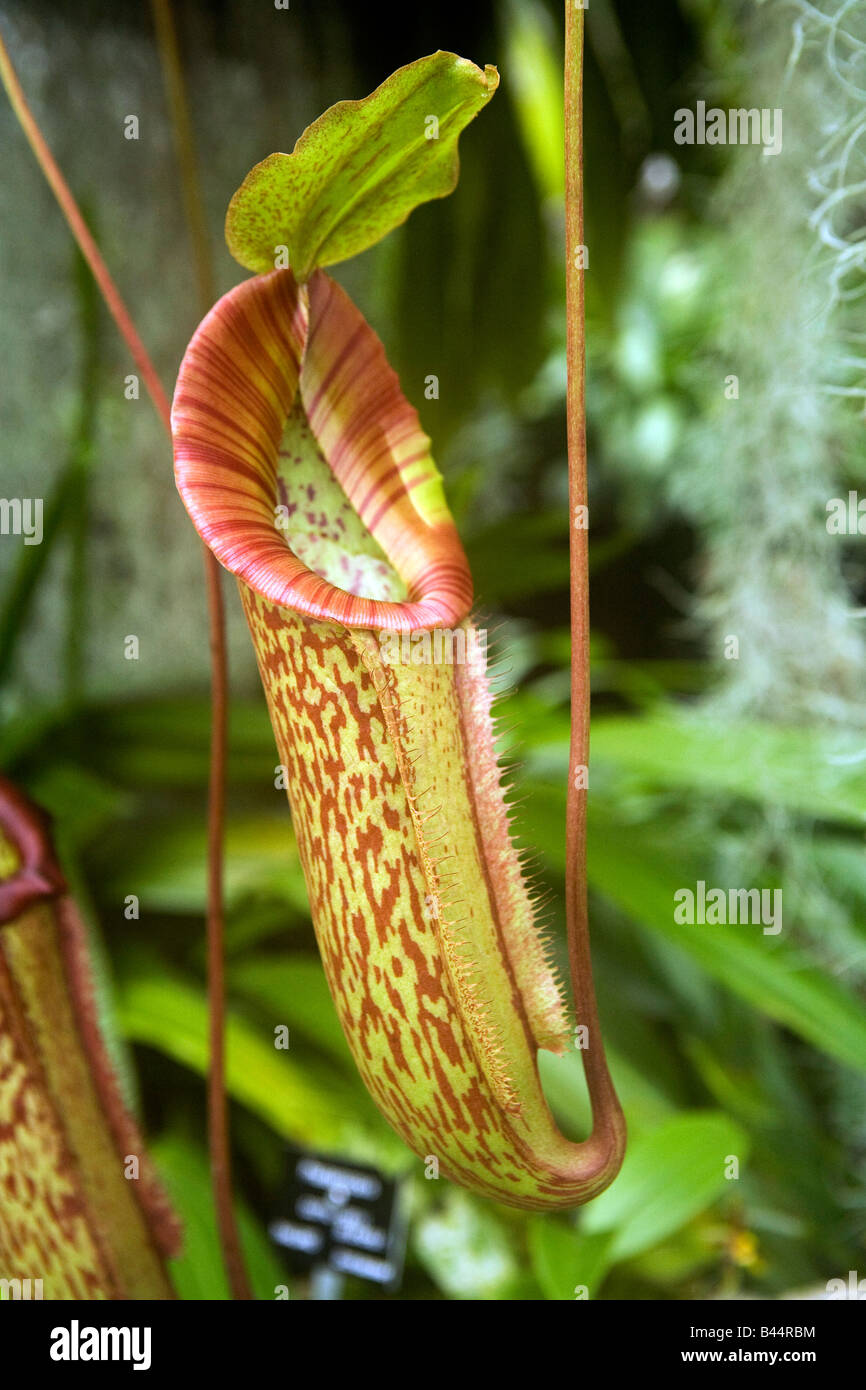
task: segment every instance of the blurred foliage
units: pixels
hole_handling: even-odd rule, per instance
[[[244,639],[238,643],[231,735],[227,856],[228,1041],[239,1213],[256,1291],[267,1299],[288,1279],[265,1234],[289,1140],[406,1172],[411,1220],[404,1298],[502,1299],[782,1297],[862,1266],[866,1207],[866,784],[862,724],[805,717],[777,671],[765,671],[774,709],[732,712],[712,698],[726,672],[694,607],[717,538],[681,500],[698,471],[695,419],[713,418],[716,383],[697,365],[711,359],[729,306],[729,225],[713,211],[732,153],[674,147],[672,110],[708,90],[741,99],[752,6],[668,0],[654,8],[594,0],[589,13],[586,112],[594,709],[589,858],[594,957],[602,1015],[632,1140],[625,1166],[614,1187],[583,1212],[555,1218],[527,1217],[420,1178],[418,1166],[381,1120],[356,1076],[320,971],[284,794],[274,788],[274,745]],[[536,0],[427,7],[380,24],[368,6],[329,3],[276,19],[229,0],[212,7],[190,0],[177,6],[196,112],[211,73],[237,72],[221,120],[241,126],[255,103],[256,137],[232,142],[233,182],[269,150],[290,148],[302,124],[338,97],[362,96],[399,64],[440,46],[501,67],[502,89],[483,122],[463,137],[461,186],[451,199],[429,206],[342,277],[373,321],[433,437],[476,576],[479,608],[494,635],[521,837],[531,846],[557,954],[564,961],[562,885],[568,730],[567,573],[559,7]],[[147,1129],[188,1231],[176,1274],[181,1297],[224,1298],[203,1150],[206,1047],[203,934],[208,717],[201,593],[174,583],[171,609],[187,609],[199,651],[176,625],[165,635],[173,665],[129,688],[105,671],[100,644],[82,644],[82,623],[98,624],[106,579],[92,559],[107,525],[132,544],[143,522],[120,495],[108,511],[89,486],[112,444],[96,427],[98,409],[114,414],[119,356],[77,266],[60,285],[81,359],[64,434],[56,420],[45,545],[4,557],[0,610],[1,766],[51,810],[68,865],[111,965],[117,1026],[130,1048]],[[785,928],[677,926],[673,891],[696,882],[783,887]],[[146,6],[83,2],[65,7],[66,36],[109,30],[152,65]],[[540,1060],[549,1100],[566,1133],[586,1133],[587,1101],[577,1054]],[[130,299],[172,325],[169,371],[192,324],[176,314],[172,291],[132,265]],[[137,630],[130,605],[140,572],[110,574],[115,633]],[[155,423],[146,486],[168,498],[173,484]],[[45,622],[54,635],[52,680],[42,685],[29,653]],[[61,84],[48,109],[88,140],[88,109],[65,110]],[[58,22],[39,4],[28,9],[29,42]],[[175,205],[168,176],[135,197]],[[136,108],[163,120],[156,77]],[[165,618],[156,588],[144,595],[158,639]],[[290,1028],[290,1051],[274,1050],[274,1027]],[[93,200],[94,223],[110,217],[110,196]],[[428,375],[439,376],[439,400],[423,398]],[[151,568],[161,566],[160,535],[151,535]],[[727,1177],[718,1154],[738,1160],[738,1177]],[[140,898],[140,919],[124,915],[129,894]],[[199,117],[201,146],[220,136]],[[701,488],[727,486],[718,466]],[[213,197],[213,241],[219,244],[219,199]],[[349,1297],[381,1297],[358,1283]],[[824,459],[847,477],[846,459]]]

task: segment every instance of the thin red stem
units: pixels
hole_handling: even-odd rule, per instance
[[[571,735],[566,822],[566,912],[571,976],[578,1022],[588,1029],[588,1045],[581,1051],[593,1113],[593,1131],[617,1166],[624,1143],[624,1121],[607,1067],[593,983],[589,941],[586,860],[587,772],[589,757],[590,682],[590,633],[588,579],[588,505],[585,388],[585,346],[582,92],[584,15],[576,0],[565,0],[565,90],[567,401],[570,519],[571,675]]]
[[[231,1150],[225,1070],[225,1017],[226,1007],[223,894],[223,853],[225,810],[225,751],[227,744],[228,691],[224,609],[220,566],[210,550],[204,549],[208,595],[211,665],[211,757],[208,822],[208,905],[207,938],[209,1031],[208,1123],[211,1172],[215,1209],[224,1263],[233,1299],[250,1300],[253,1296],[246,1270],[232,1201]],[[200,192],[192,130],[182,66],[170,0],[153,0],[153,10],[163,74],[171,115],[202,316],[211,308],[215,293],[203,204]]]
[[[152,363],[115,284],[69,188],[54,159],[28,105],[5,44],[0,35],[0,76],[22,129],[68,223],[75,239],[94,276],[108,308],[135,361],[150,397],[169,435],[171,431],[169,402]]]
[[[222,591],[219,566],[209,549],[203,547],[208,601],[211,661],[212,714],[208,825],[208,964],[211,1031],[210,1039],[209,1120],[215,1200],[227,1271],[235,1298],[250,1298],[232,1207],[224,1055],[223,880],[223,855],[228,691]],[[135,362],[156,411],[171,439],[170,405],[155,368],[137,332],[131,316],[32,113],[3,40],[0,35],[0,77],[24,133],[96,281],[108,309]]]

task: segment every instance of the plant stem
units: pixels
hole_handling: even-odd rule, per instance
[[[83,355],[81,374],[79,419],[73,449],[70,471],[72,475],[67,517],[70,531],[65,695],[68,704],[77,708],[82,696],[86,651],[87,594],[88,574],[87,562],[90,501],[90,477],[94,461],[96,423],[99,401],[100,330],[100,300],[95,284],[77,248],[74,254],[74,273],[80,308]]]
[[[246,1301],[253,1297],[246,1271],[232,1200],[230,1132],[225,1077],[225,1012],[226,1008],[223,894],[223,850],[225,811],[225,751],[227,743],[228,698],[224,608],[220,566],[211,552],[205,549],[208,597],[211,663],[211,759],[208,826],[208,906],[207,939],[209,1029],[208,1119],[210,1159],[215,1209],[224,1263],[233,1299]],[[170,0],[152,0],[158,47],[172,123],[197,280],[201,315],[207,314],[215,298],[214,280],[183,71]]]
[[[581,1051],[592,1106],[593,1132],[611,1153],[621,1152],[624,1139],[624,1121],[607,1067],[601,1035],[590,959],[586,864],[587,771],[589,758],[590,650],[585,372],[585,324],[583,248],[583,151],[582,98],[584,13],[577,0],[565,0],[565,152],[566,190],[567,415],[570,521],[571,677],[571,732],[566,821],[566,914],[571,978],[578,1022],[588,1029],[588,1046]]]
[[[64,215],[81,252],[88,264],[118,329],[127,344],[153,403],[169,435],[171,431],[169,402],[153,365],[115,284],[70,190],[51,153],[27,102],[3,39],[0,35],[0,76],[11,104],[39,165]]]
[[[204,315],[212,307],[216,295],[206,218],[201,191],[192,125],[186,95],[186,86],[170,0],[151,0],[163,78],[170,110],[176,155],[180,170],[185,214],[192,247],[200,310]]]
[[[219,568],[210,551],[203,546],[209,609],[213,717],[212,721],[208,828],[209,859],[208,882],[208,935],[209,991],[211,998],[224,999],[222,944],[224,919],[222,897],[222,858],[225,788],[227,685],[222,595]],[[130,351],[153,404],[171,439],[170,405],[156,371],[86,223],[28,105],[4,41],[0,35],[0,77],[21,126],[103,296],[108,309]],[[212,1056],[209,1097],[222,1097],[215,1108],[212,1104],[211,1137],[223,1158],[213,1168],[220,1232],[235,1228],[230,1196],[230,1174],[224,1080],[224,1031],[221,1007],[211,1036]],[[237,1297],[250,1297],[235,1234],[236,1259],[226,1256],[227,1271]]]

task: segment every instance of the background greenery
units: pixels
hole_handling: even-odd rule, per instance
[[[264,1230],[282,1181],[286,1140],[406,1171],[411,1224],[403,1298],[568,1299],[580,1283],[601,1299],[821,1295],[828,1280],[862,1266],[866,1203],[866,747],[863,712],[862,547],[826,533],[824,505],[863,478],[861,316],[863,19],[836,4],[664,0],[655,5],[594,0],[589,10],[586,94],[590,478],[592,510],[593,724],[589,865],[594,955],[601,1009],[632,1140],[623,1174],[604,1197],[574,1217],[529,1218],[429,1181],[379,1117],[356,1077],[321,975],[284,797],[273,788],[274,748],[238,604],[230,588],[233,689],[228,846],[229,1068],[239,1201],[256,1290],[268,1298],[286,1273]],[[6,107],[1,108],[0,266],[4,494],[46,498],[44,545],[0,545],[1,767],[53,812],[63,854],[105,963],[106,991],[155,1151],[187,1225],[187,1245],[175,1274],[184,1297],[224,1298],[203,1152],[205,801],[208,725],[204,601],[197,542],[173,489],[169,452],[148,403],[124,400],[125,357]],[[397,66],[440,46],[501,67],[501,93],[463,139],[460,189],[338,274],[378,330],[433,440],[476,577],[479,612],[495,632],[523,840],[532,845],[560,954],[568,719],[567,557],[559,6],[529,0],[407,7],[295,1],[287,13],[250,0],[176,2],[220,288],[242,277],[222,246],[221,216],[243,174],[337,99],[364,95]],[[0,4],[0,22],[47,135],[88,215],[168,385],[199,314],[148,4],[72,0],[64,6]],[[696,102],[784,108],[784,152],[674,145],[674,110]],[[719,886],[783,887],[784,929],[676,926],[672,894],[700,878]],[[585,1133],[587,1110],[578,1054],[542,1062],[551,1102],[567,1132]],[[291,1051],[274,1052],[274,1022],[290,1026]],[[738,1155],[740,1179],[726,1181],[718,1153]],[[121,136],[128,113],[140,116],[139,142]],[[123,660],[125,635],[139,636],[140,660]],[[423,399],[427,375],[439,376],[440,399]],[[123,916],[128,894],[140,897],[140,920]],[[383,1297],[359,1283],[346,1296]]]

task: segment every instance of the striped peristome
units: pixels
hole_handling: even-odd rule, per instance
[[[219,301],[195,334],[180,369],[172,415],[177,486],[200,535],[238,580],[289,793],[319,947],[335,1006],[361,1075],[382,1112],[417,1155],[437,1157],[442,1173],[477,1192],[517,1207],[541,1210],[580,1204],[607,1186],[622,1160],[623,1128],[597,1037],[588,1073],[596,1128],[583,1144],[565,1140],[552,1120],[539,1082],[537,1049],[563,1052],[574,1035],[512,839],[495,748],[487,676],[481,660],[395,660],[393,636],[446,628],[467,638],[457,650],[474,653],[471,576],[425,436],[372,329],[339,286],[320,270],[302,287],[284,269],[246,281]]]

